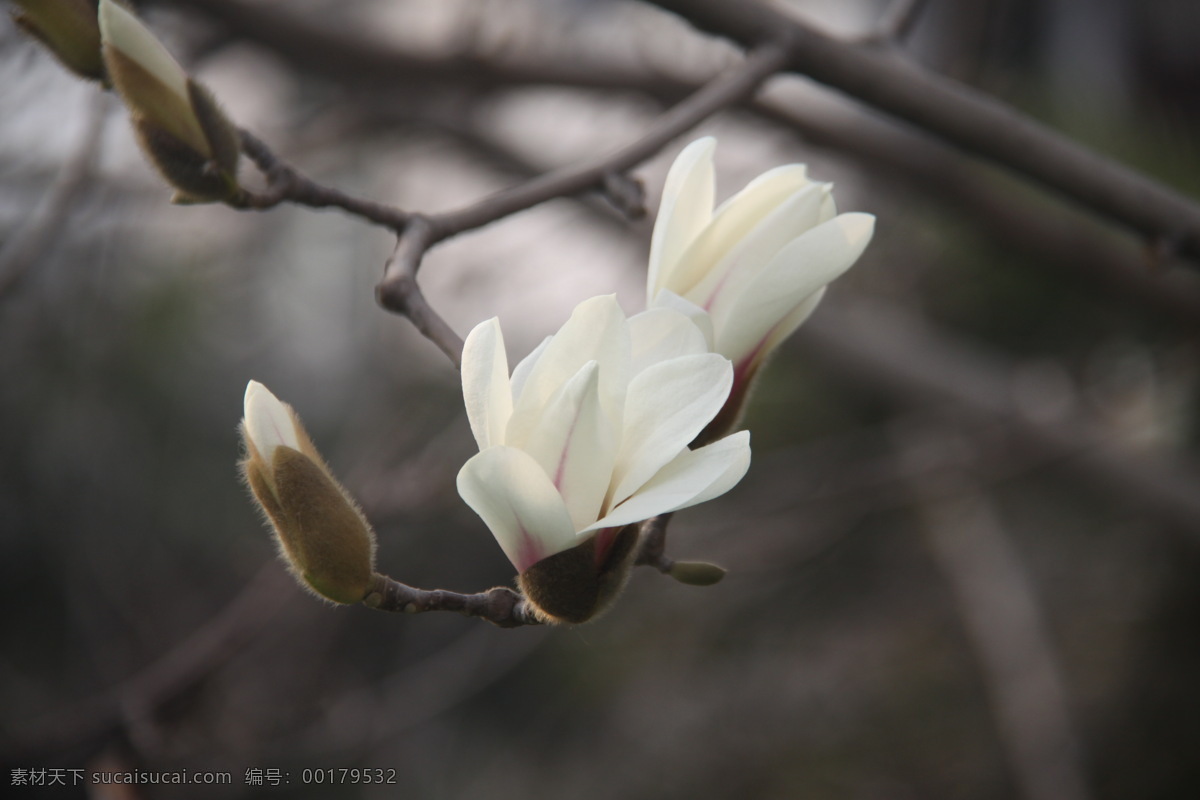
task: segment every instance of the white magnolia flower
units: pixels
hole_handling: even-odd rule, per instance
[[[771,350],[807,319],[821,299],[826,285],[850,267],[863,252],[873,233],[874,217],[860,212],[837,215],[829,184],[809,181],[804,165],[792,164],[765,172],[713,212],[715,185],[713,162],[715,139],[702,137],[683,150],[669,171],[651,243],[648,280],[648,305],[675,308],[688,315],[704,330],[713,350],[732,360],[741,387]]]
[[[625,526],[718,496],[739,482],[749,465],[749,437],[744,431],[693,451],[687,447],[723,405],[733,383],[730,361],[709,351],[701,333],[684,315],[669,309],[652,309],[627,320],[612,295],[581,302],[563,328],[517,365],[510,378],[501,330],[496,318],[479,324],[468,336],[463,350],[462,373],[466,411],[481,452],[466,463],[457,477],[460,495],[488,526],[510,560],[522,575],[554,555],[589,544],[588,562],[603,572],[617,532]],[[558,614],[569,621],[581,621],[595,612],[585,602],[581,620]]]

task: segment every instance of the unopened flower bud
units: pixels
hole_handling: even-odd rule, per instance
[[[668,572],[670,576],[681,583],[696,586],[708,586],[720,582],[726,574],[726,570],[718,565],[704,562],[675,562]]]
[[[83,78],[105,81],[105,70],[101,54],[101,44],[96,0],[13,0],[20,9],[14,15],[15,23],[45,46],[69,69]]]
[[[638,537],[636,525],[627,525],[622,528],[602,530],[579,545],[539,560],[519,575],[518,584],[527,601],[532,604],[545,622],[578,624],[590,620],[607,609],[621,592],[628,578]]]
[[[238,131],[220,109],[207,89],[192,80],[149,29],[132,13],[112,0],[99,0],[99,24],[103,55],[110,79],[130,110],[134,128],[144,152],[166,180],[178,190],[174,202],[191,203],[229,200],[238,194],[237,167],[240,151]]]
[[[338,603],[357,603],[368,593],[374,569],[375,538],[368,522],[321,458],[292,409],[277,399],[261,383],[250,381],[245,396],[245,416],[241,429],[247,454],[241,468],[252,493],[272,525],[281,554],[299,581],[317,594]]]

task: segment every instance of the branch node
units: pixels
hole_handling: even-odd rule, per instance
[[[632,221],[644,218],[647,213],[645,202],[645,189],[641,180],[623,172],[612,170],[605,173],[602,180],[602,186],[603,194],[610,204],[628,219]]]

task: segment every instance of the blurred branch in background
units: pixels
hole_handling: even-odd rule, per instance
[[[1114,798],[1195,795],[1197,563],[1196,344],[1200,283],[1193,271],[1156,269],[1198,251],[1195,203],[1030,121],[1050,80],[1044,49],[1085,26],[1053,32],[1040,4],[1017,0],[773,5],[676,0],[656,4],[759,53],[752,58],[644,4],[542,0],[469,3],[165,0],[145,4],[198,70],[224,71],[235,119],[255,133],[244,148],[266,172],[265,200],[340,206],[376,227],[285,206],[241,216],[222,208],[169,208],[120,127],[51,148],[50,131],[76,105],[68,89],[40,80],[52,64],[0,27],[0,57],[10,89],[0,100],[0,230],[7,266],[0,342],[0,574],[8,648],[0,661],[4,764],[85,763],[115,747],[130,768],[396,767],[401,785],[344,791],[348,797],[960,797],[965,794]],[[879,241],[766,373],[750,414],[756,461],[742,488],[708,510],[673,517],[671,556],[716,558],[731,569],[722,586],[703,591],[636,574],[618,612],[579,631],[499,630],[447,614],[408,619],[323,607],[288,587],[277,564],[238,592],[270,548],[233,478],[237,405],[247,378],[262,376],[296,398],[379,531],[381,567],[418,585],[495,586],[512,572],[453,493],[453,474],[471,449],[457,386],[441,355],[371,304],[378,266],[388,259],[386,300],[454,360],[467,324],[498,314],[536,344],[580,298],[614,288],[633,311],[649,233],[635,212],[654,203],[664,164],[653,156],[695,126],[722,137],[719,194],[764,169],[797,160],[880,220]],[[1195,30],[1165,8],[1111,1],[1127,11],[1124,52],[1104,52],[1140,87],[1152,58],[1195,51]],[[1126,123],[1166,180],[1194,185],[1195,120],[1180,113],[1165,138],[1156,108],[1138,105],[1129,117],[1086,119],[1095,130]],[[79,225],[67,178],[86,163],[109,192]],[[1003,78],[974,89],[915,65],[946,49],[971,61],[954,74]],[[661,518],[646,525],[641,562],[669,572]],[[1195,68],[1178,71],[1177,97],[1195,96]],[[818,33],[790,10],[809,12],[843,33]],[[1094,400],[1105,391],[1128,417],[1106,416]],[[914,510],[923,517],[925,539],[907,536]],[[918,430],[899,459],[895,430]],[[441,21],[417,32],[403,27],[422,14]]]

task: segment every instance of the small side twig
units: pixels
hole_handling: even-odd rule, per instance
[[[352,196],[333,188],[325,186],[304,175],[278,157],[264,142],[243,128],[240,132],[242,150],[264,174],[268,184],[266,191],[258,192],[245,189],[229,204],[237,208],[261,210],[272,208],[286,202],[317,208],[338,208],[350,214],[400,233],[412,218],[410,214],[394,207]]]
[[[665,574],[669,574],[676,563],[665,555],[665,546],[667,526],[673,514],[667,513],[652,518],[641,523],[639,547],[634,566],[650,566]]]
[[[473,594],[463,594],[446,590],[425,590],[409,586],[377,572],[373,577],[372,586],[362,602],[365,606],[382,611],[413,614],[434,611],[451,611],[483,619],[503,628],[543,624],[520,593],[507,587],[496,587],[484,592]]]

